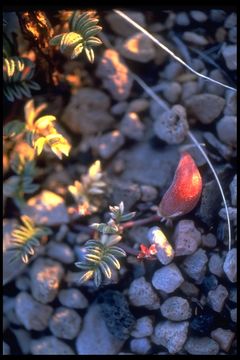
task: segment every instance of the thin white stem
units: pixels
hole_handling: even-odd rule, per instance
[[[151,34],[144,28],[136,22],[133,20],[123,12],[119,10],[115,9],[113,9],[113,11],[130,23],[136,28],[146,35],[147,36],[155,43],[164,50],[168,53],[176,60],[179,62],[189,70],[200,77],[215,83],[231,90],[236,91],[236,89],[223,83],[213,79],[200,73],[196,71],[190,66],[177,56],[168,48],[160,42]]]

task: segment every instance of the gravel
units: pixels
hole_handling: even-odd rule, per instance
[[[152,283],[154,287],[155,288],[169,294],[173,292],[183,283],[184,279],[180,271],[177,266],[173,263],[171,264],[163,267],[155,272],[152,279]]]
[[[218,354],[219,350],[219,346],[217,342],[212,339],[208,337],[190,337],[187,341],[184,347],[187,352],[192,355],[214,355]]]
[[[187,300],[181,297],[175,296],[171,297],[170,297],[166,300],[164,302],[161,306],[161,312],[163,316],[169,320],[176,321],[181,321],[189,319],[191,317],[192,313],[190,306]]]
[[[175,256],[180,256],[193,254],[201,244],[201,233],[197,230],[193,221],[191,220],[180,220],[177,224],[174,231],[172,238],[172,240],[174,244]]]
[[[139,306],[145,306],[149,309],[159,309],[160,305],[160,300],[157,294],[150,283],[146,281],[144,277],[140,277],[132,282],[130,285],[128,293],[129,299],[131,304],[138,307]]]
[[[220,348],[226,352],[228,352],[231,346],[233,340],[235,336],[235,332],[234,334],[231,330],[227,330],[220,328],[218,328],[211,332],[211,337],[219,344]]]
[[[135,338],[143,338],[149,336],[151,336],[153,332],[153,321],[151,317],[149,316],[144,316],[138,319],[137,320],[131,333],[131,337],[132,336]]]
[[[61,304],[64,306],[75,309],[84,309],[88,307],[88,301],[87,299],[80,290],[73,288],[69,288],[71,289],[66,289],[60,290],[59,295],[58,293],[58,298]]]
[[[46,336],[39,339],[31,341],[31,353],[34,355],[74,355],[74,353],[71,347],[62,341],[53,336]]]
[[[183,262],[181,267],[188,276],[193,279],[197,282],[201,282],[206,272],[207,267],[206,265],[208,261],[207,254],[206,256],[206,251],[200,248],[193,254],[186,257]]]
[[[236,282],[237,280],[237,251],[235,247],[228,252],[224,262],[223,269],[226,275],[231,282]]]
[[[209,304],[212,308],[215,311],[220,313],[222,310],[225,302],[228,297],[228,292],[226,288],[222,285],[220,283],[215,290],[210,290],[208,294],[208,298],[207,299]]]
[[[130,344],[130,348],[133,353],[136,354],[140,354],[144,355],[148,353],[148,352],[151,348],[151,343],[149,339],[147,338],[138,338],[140,339],[135,339],[131,340]]]
[[[75,310],[66,308],[64,307],[59,307],[54,313],[51,318],[49,322],[49,327],[52,334],[59,338],[70,340],[74,339],[78,335],[82,321],[81,317],[78,314]]]

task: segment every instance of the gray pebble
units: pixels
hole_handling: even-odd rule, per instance
[[[178,256],[189,255],[195,252],[200,245],[201,243],[201,233],[197,230],[193,221],[191,220],[182,220],[180,221],[179,221],[175,228],[172,239],[174,244],[175,255]]]
[[[143,139],[144,135],[145,126],[144,125],[140,120],[140,119],[137,113],[133,112],[129,112],[124,115],[124,116],[121,121],[120,126],[120,132],[128,138],[139,141]]]
[[[212,290],[209,291],[208,295],[207,300],[209,304],[212,308],[215,311],[220,313],[222,310],[225,302],[228,296],[228,292],[226,288],[224,286],[220,285],[218,285],[216,289]]]
[[[99,156],[104,159],[108,159],[111,158],[114,153],[120,149],[123,145],[125,140],[123,135],[117,130],[113,130],[115,131],[110,132],[98,137],[93,139],[92,143],[92,147],[94,151],[96,151]]]
[[[154,201],[157,197],[158,196],[158,192],[155,187],[148,185],[142,185],[140,186],[141,192],[141,201],[146,202],[150,202]]]
[[[230,314],[231,320],[236,323],[237,321],[237,308],[233,309],[231,309]]]
[[[73,288],[69,288],[71,289],[64,289],[59,292],[58,297],[59,300],[61,304],[67,307],[77,309],[84,309],[88,307],[88,301],[86,297],[82,294],[80,290]]]
[[[237,92],[234,92],[230,90],[227,90],[226,93],[226,105],[224,109],[224,115],[229,115],[233,116],[237,114]]]
[[[140,354],[144,355],[147,354],[151,347],[151,344],[149,339],[147,338],[138,338],[140,339],[135,339],[131,340],[130,345],[131,351],[135,354]]]
[[[189,354],[196,355],[214,355],[218,354],[219,350],[219,346],[217,342],[212,339],[208,337],[190,337],[187,341],[184,347],[184,348]]]
[[[166,84],[165,88],[163,90],[163,95],[166,100],[171,104],[175,104],[179,101],[181,93],[182,93],[182,87],[178,82],[174,82],[173,80],[173,82]]]
[[[181,321],[189,319],[191,317],[192,313],[191,309],[187,300],[181,297],[175,296],[171,297],[169,297],[161,306],[161,312],[163,316],[169,320],[176,321]]]
[[[75,258],[72,249],[66,244],[62,243],[58,243],[54,241],[50,241],[47,245],[46,250],[46,254],[50,257],[59,261],[64,264],[69,264],[73,263]]]
[[[186,274],[197,282],[201,282],[204,276],[205,276],[208,259],[206,253],[206,251],[200,248],[194,254],[187,256],[184,260],[182,264],[182,268]]]
[[[237,46],[235,45],[228,45],[222,48],[222,54],[224,58],[226,65],[229,70],[236,70],[237,68]]]
[[[176,24],[182,26],[188,26],[190,24],[190,20],[188,14],[185,12],[181,12],[177,13],[175,20]]]
[[[217,132],[219,139],[228,145],[232,146],[236,146],[237,140],[237,118],[238,117],[234,116],[225,115],[224,117],[220,119],[216,126]]]
[[[225,17],[225,21],[224,24],[225,28],[229,29],[236,26],[237,24],[237,14],[234,12],[232,12],[226,19]]]
[[[210,258],[208,263],[209,271],[213,274],[219,277],[221,277],[223,274],[223,259],[217,254],[213,254]]]
[[[32,339],[31,344],[31,353],[34,355],[74,355],[74,353],[70,346],[53,336],[46,336],[33,341]]]
[[[237,251],[235,247],[228,252],[224,262],[223,269],[228,278],[231,282],[236,282],[237,280]]]
[[[202,11],[196,10],[192,10],[194,11],[190,11],[190,14],[192,18],[196,21],[201,23],[206,21],[208,17],[207,14]]]
[[[197,45],[204,46],[208,44],[208,40],[205,37],[194,32],[189,31],[185,31],[182,36],[183,40],[191,43],[195,45]]]
[[[78,314],[75,310],[66,308],[64,307],[59,307],[52,316],[49,322],[49,327],[52,333],[57,337],[64,339],[72,340],[73,339],[78,335],[82,321],[81,317]]]
[[[212,248],[216,247],[217,243],[217,239],[215,235],[211,233],[209,233],[205,235],[202,235],[202,245],[203,247]]]
[[[191,97],[187,102],[187,108],[188,112],[195,116],[201,123],[205,124],[209,124],[213,122],[221,113],[223,110],[225,104],[225,100],[223,98],[213,94],[205,93],[203,94],[198,94]]]
[[[131,333],[131,337],[132,336],[135,338],[141,338],[149,336],[151,336],[153,332],[153,321],[151,317],[149,316],[145,316],[138,319],[137,320]]]
[[[145,306],[149,309],[159,309],[160,305],[160,301],[158,296],[157,294],[150,283],[146,281],[144,277],[140,277],[132,282],[130,285],[128,293],[129,299],[132,305],[137,306]]]
[[[199,292],[200,290],[193,284],[192,283],[185,280],[182,284],[181,283],[180,289],[183,293],[189,297],[193,297],[197,298],[199,294]]]
[[[120,101],[122,102],[118,102],[112,106],[111,111],[112,114],[115,115],[120,115],[124,114],[128,107],[128,103],[125,101]]]
[[[133,112],[140,113],[148,109],[149,105],[149,100],[141,98],[133,100],[129,103],[127,111],[129,112]]]
[[[234,334],[231,330],[227,330],[220,328],[218,328],[211,332],[211,337],[219,344],[220,348],[226,352],[228,352],[231,346],[233,340],[235,336],[235,332]]]
[[[236,207],[237,205],[237,175],[235,175],[231,183],[230,184],[231,200],[231,202],[232,206]]]
[[[154,287],[158,290],[164,291],[166,293],[171,293],[173,292],[183,283],[184,279],[180,271],[176,265],[172,263],[172,264],[163,267],[156,271],[155,272],[152,279],[152,283]]]

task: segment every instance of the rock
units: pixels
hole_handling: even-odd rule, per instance
[[[127,101],[123,101],[119,102],[115,104],[111,107],[111,113],[114,115],[118,115],[116,116],[124,114],[127,110],[128,109],[128,105]]]
[[[213,310],[220,313],[222,310],[225,302],[228,296],[228,292],[226,288],[224,286],[220,285],[219,284],[215,290],[213,290],[209,291],[207,300],[209,304]]]
[[[211,233],[209,233],[205,235],[202,235],[202,245],[203,247],[212,248],[216,247],[217,241],[217,239],[215,235]]]
[[[138,307],[139,306],[144,306],[151,310],[159,309],[160,305],[160,301],[158,296],[149,282],[146,281],[144,277],[142,277],[135,279],[130,285],[128,293],[128,294],[131,304]]]
[[[146,63],[154,59],[155,57],[155,48],[151,39],[149,39],[146,35],[141,32],[136,32],[138,33],[133,34],[117,47],[121,55],[128,59],[136,61],[142,63]]]
[[[176,226],[173,235],[172,239],[175,246],[174,248],[175,250],[175,255],[178,256],[189,255],[194,253],[200,245],[201,243],[201,233],[197,230],[193,221],[191,220],[180,220]]]
[[[191,298],[192,297],[193,297],[197,298],[199,294],[199,289],[193,284],[185,280],[182,284],[181,283],[180,289],[185,295]]]
[[[158,117],[154,124],[154,131],[157,136],[162,140],[163,140],[169,144],[178,144],[182,142],[185,138],[188,132],[189,126],[186,117],[186,113],[185,108],[180,105],[174,105],[171,110],[166,111]]]
[[[220,96],[224,97],[225,91],[224,87],[220,86],[219,85],[209,81],[206,81],[205,88],[206,88],[206,92],[214,94]],[[219,69],[214,69],[209,73],[209,77],[220,82],[225,83],[227,82]]]
[[[20,326],[22,324],[16,313],[16,298],[9,297],[7,296],[3,296],[3,312],[6,316],[6,321],[8,326],[9,323]]]
[[[198,85],[197,81],[190,81],[183,83],[182,88],[182,92],[181,96],[182,100],[184,103],[185,104],[188,99],[192,96],[198,94],[200,89],[199,88],[199,83]]]
[[[140,120],[138,115],[134,112],[129,112],[124,115],[124,116],[120,124],[120,132],[128,138],[138,141],[142,140],[144,136],[144,131],[145,127],[144,125]]]
[[[187,108],[187,112],[192,115],[196,117],[201,123],[205,124],[209,124],[213,122],[222,112],[225,104],[225,100],[223,98],[216,95],[211,94],[207,93],[203,93],[205,94],[200,94],[194,95],[186,102]]]
[[[140,186],[141,192],[141,201],[146,202],[151,202],[155,200],[157,198],[158,194],[157,189],[156,191],[155,187],[148,185],[142,185]]]
[[[217,42],[222,43],[226,41],[227,33],[226,29],[225,28],[221,26],[222,27],[218,27],[215,33],[215,38]]]
[[[168,294],[173,292],[183,283],[184,279],[180,271],[176,265],[172,263],[172,264],[163,267],[156,271],[155,272],[152,279],[152,283],[154,287],[158,290],[164,291],[164,292]]]
[[[237,175],[235,175],[231,183],[230,182],[230,186],[229,189],[230,187],[231,197],[231,202],[232,206],[236,207],[237,205]]]
[[[53,336],[46,336],[39,339],[31,341],[31,353],[34,355],[74,355],[74,353],[70,346]]]
[[[3,353],[2,355],[10,355],[11,353],[9,345],[4,341],[3,342],[3,351],[2,349]]]
[[[149,229],[148,227],[144,226],[140,226],[136,227],[132,227],[131,230],[130,228],[128,234],[130,239],[135,243],[139,244],[143,244],[147,246],[149,246],[149,242],[147,237]]]
[[[54,241],[50,241],[47,245],[46,250],[46,254],[50,257],[54,259],[58,260],[62,263],[66,264],[70,264],[73,263],[75,258],[72,249],[66,244],[62,243],[58,243]]]
[[[170,297],[166,300],[164,302],[161,306],[161,312],[163,316],[169,320],[176,321],[181,321],[189,319],[191,317],[192,313],[191,309],[187,300],[181,297],[175,296],[171,297]]]
[[[237,224],[237,208],[229,207],[228,206],[228,210],[230,221],[232,221],[233,225],[236,226]],[[226,209],[225,207],[221,209],[218,214],[222,219],[227,220]]]
[[[155,226],[155,227],[150,228],[148,232],[148,239],[151,244],[155,244],[156,246],[157,253],[156,255],[158,259],[163,265],[167,265],[168,264],[173,260],[174,256],[174,251],[171,245],[159,227]]]
[[[225,15],[224,21],[225,19],[224,26],[225,28],[229,29],[236,26],[237,24],[237,17],[236,12],[232,12],[231,14],[227,16],[227,19]]]
[[[18,290],[23,291],[25,291],[29,289],[30,285],[30,280],[28,276],[24,275],[19,275],[21,276],[18,276],[15,282],[15,284]]]
[[[108,112],[110,105],[110,99],[108,95],[102,91],[89,87],[78,89],[76,94],[72,95],[69,104],[65,108],[61,119],[66,126],[75,134],[91,135],[100,132],[110,129],[113,125],[114,119]]]
[[[226,105],[224,109],[224,115],[229,115],[233,116],[237,114],[237,103],[236,92],[234,92],[231,90],[227,90],[226,93]]]
[[[131,337],[132,336],[135,338],[141,338],[149,336],[151,336],[153,332],[153,321],[151,317],[149,316],[144,316],[138,319],[137,320],[131,333]]]
[[[236,70],[237,68],[237,46],[235,45],[229,45],[222,48],[222,54],[224,58],[226,65],[229,70]]]
[[[114,154],[116,152],[121,148],[124,143],[124,138],[122,134],[117,130],[113,130],[115,131],[110,132],[98,137],[94,138],[92,142],[92,148],[100,157],[104,159],[108,159],[112,157]]]
[[[59,295],[58,293],[58,298],[61,304],[69,308],[80,309],[84,309],[88,307],[88,301],[86,297],[84,296],[80,290],[73,288],[69,288],[71,289],[66,289],[60,290]]]
[[[210,290],[213,290],[217,288],[218,284],[218,280],[216,276],[211,274],[204,277],[201,284],[201,288],[204,294],[207,295]]]
[[[206,251],[200,248],[196,252],[191,255],[187,256],[184,260],[182,264],[182,268],[186,274],[197,282],[201,282],[206,272],[206,265],[208,261],[207,254],[206,256]]]
[[[171,81],[175,81],[177,77],[181,75],[183,73],[184,69],[182,65],[174,60],[168,62],[164,69],[164,71],[162,75],[164,79]]]
[[[102,58],[101,58],[96,71],[96,75],[101,78],[103,83],[103,87],[107,89],[115,100],[120,101],[125,100],[129,97],[133,82],[133,79],[127,67],[121,60],[118,53],[114,50],[108,49],[104,51]]]
[[[112,202],[114,205],[118,205],[122,200],[124,203],[124,207],[126,212],[127,212],[135,205],[137,201],[139,201],[141,197],[141,193],[140,189],[138,185],[133,183],[120,181],[114,181],[112,184],[112,190],[113,188],[112,195]]]
[[[78,337],[76,343],[77,354],[82,355],[106,355],[117,354],[123,346],[124,341],[118,339],[111,334],[108,329],[103,316],[99,305],[94,304],[89,307],[87,312],[83,320],[83,325]]]
[[[130,348],[133,353],[136,354],[140,354],[144,355],[147,354],[151,347],[151,344],[148,338],[138,338],[140,339],[135,339],[131,340],[130,344]]]
[[[228,252],[224,262],[223,269],[226,275],[231,282],[236,282],[237,280],[237,252],[236,248],[234,248],[229,251]]]
[[[190,20],[188,15],[187,12],[180,12],[176,14],[176,16],[175,21],[177,25],[182,26],[188,26],[190,24]]]
[[[183,346],[187,339],[188,328],[189,324],[187,321],[177,323],[173,322],[167,320],[162,322],[158,323],[154,331],[154,337],[153,335],[152,340],[156,345],[161,345],[167,348],[170,354],[175,354],[179,352],[183,347]]]
[[[192,10],[194,11],[190,11],[190,14],[192,18],[196,21],[201,23],[207,21],[208,17],[206,13],[202,11],[196,10]]]
[[[218,275],[216,276],[221,277],[223,274],[223,259],[217,254],[213,254],[210,258],[208,263],[209,271],[213,274]]]
[[[208,41],[205,37],[194,32],[189,31],[185,31],[182,36],[182,39],[187,42],[191,43],[195,45],[202,46],[206,46],[208,43]]]
[[[199,315],[195,315],[190,323],[190,327],[194,335],[198,335],[202,336],[205,335],[209,335],[212,329],[214,329],[216,321],[216,316],[214,316],[210,311],[209,313],[208,307],[205,313]]]
[[[51,315],[53,310],[51,306],[41,304],[33,299],[27,292],[20,292],[16,298],[16,313],[19,319],[27,330],[32,330],[41,331],[47,328],[49,319]]]
[[[17,341],[22,353],[25,354],[29,354],[30,352],[30,344],[31,340],[30,333],[23,329],[16,329],[12,330],[17,340]]]
[[[230,116],[226,115],[218,122],[216,127],[218,136],[220,140],[228,145],[237,147],[236,146],[237,140],[237,132],[236,134],[237,126],[237,117],[235,116]]]
[[[118,14],[111,12],[109,12],[106,17],[106,19],[109,24],[111,28],[116,34],[121,36],[123,37],[127,37],[133,34],[137,31],[135,27],[134,27],[125,20],[118,15]],[[140,25],[144,27],[146,26],[145,17],[143,13],[142,12],[126,10],[125,13],[128,16],[133,20],[137,22]]]
[[[165,112],[168,107],[168,106],[162,99],[163,104],[166,104],[165,106],[161,106],[153,99],[151,100],[150,101],[150,107],[149,111],[152,119],[155,120],[157,120],[161,114],[162,115]]]
[[[52,316],[49,322],[49,327],[51,331],[55,336],[59,338],[71,340],[77,337],[77,336],[79,332],[82,321],[81,317],[78,314],[75,310],[66,308],[64,307],[59,307]]]
[[[129,104],[128,109],[127,107],[127,112],[131,112],[140,113],[146,111],[149,107],[149,100],[143,98],[139,98],[139,99],[132,100]]]
[[[237,321],[237,308],[233,309],[230,311],[230,316],[232,321],[236,323]]]
[[[226,16],[226,12],[224,10],[220,9],[211,9],[210,12],[210,19],[215,22],[220,23],[221,23],[225,20]]]
[[[27,215],[38,225],[56,226],[64,223],[68,223],[69,219],[66,206],[63,198],[56,194],[47,190],[43,190],[40,194],[32,197],[27,201],[27,205],[22,208],[22,214]]]
[[[61,280],[64,274],[64,270],[61,264],[57,262],[47,258],[38,258],[34,263],[30,270],[31,284],[31,288],[33,297],[40,302],[45,304],[53,301],[57,295],[59,288]]]
[[[67,235],[67,234],[69,231],[69,229],[67,225],[66,224],[62,224],[59,229],[56,235],[55,234],[55,238],[56,242],[62,242]]]
[[[182,87],[178,82],[174,82],[174,81],[172,82],[166,85],[166,86],[163,90],[163,95],[166,100],[171,104],[175,104],[179,101],[181,93],[182,93]]]
[[[211,337],[219,344],[220,348],[226,352],[228,352],[230,348],[235,335],[231,330],[227,330],[220,328],[218,328],[211,332]]]
[[[204,132],[203,136],[206,141],[207,144],[212,148],[217,151],[220,155],[222,157],[227,160],[231,159],[232,155],[232,149],[228,146],[227,146],[220,141],[210,132]]]
[[[229,300],[234,303],[236,304],[237,302],[237,288],[235,287],[231,287],[229,293]]]
[[[219,350],[219,346],[217,342],[208,337],[190,337],[187,341],[184,347],[184,348],[189,354],[196,355],[214,355],[218,354]]]

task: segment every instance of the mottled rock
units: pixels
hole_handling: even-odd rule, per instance
[[[182,268],[187,275],[193,279],[198,282],[201,282],[206,272],[207,265],[208,259],[206,253],[206,251],[202,249],[198,249],[196,252],[191,255],[187,256],[184,260],[182,264]]]
[[[128,112],[132,112],[139,113],[143,112],[148,109],[149,105],[149,101],[148,99],[140,98],[138,99],[132,100],[129,104],[128,108],[127,109]]]
[[[237,175],[235,175],[231,183],[230,182],[230,186],[229,189],[230,187],[231,197],[231,202],[232,206],[237,206]]]
[[[51,315],[53,310],[51,306],[41,304],[33,299],[28,293],[24,292],[20,292],[16,298],[16,313],[18,317],[27,330],[32,330],[41,331],[47,328],[49,319]]]
[[[222,54],[224,58],[226,65],[229,70],[236,70],[237,68],[237,46],[235,45],[228,45],[222,48]]]
[[[203,93],[205,94],[200,94],[194,95],[186,102],[187,106],[187,109],[188,113],[196,117],[201,123],[205,124],[209,124],[213,122],[221,113],[223,110],[225,104],[225,100],[223,98],[216,95],[211,94],[207,93]]]
[[[201,241],[201,233],[197,230],[193,221],[189,220],[182,220],[180,221],[179,221],[175,228],[172,239],[175,246],[174,248],[175,250],[175,255],[178,256],[189,255],[195,252],[200,245]]]
[[[138,319],[137,320],[131,333],[131,337],[132,336],[136,338],[141,338],[149,336],[151,336],[153,332],[153,321],[151,317],[149,316],[144,316]]]
[[[120,132],[128,138],[139,141],[143,139],[145,126],[144,125],[140,120],[139,116],[134,112],[130,112],[126,113],[121,121],[120,126]]]
[[[189,297],[193,297],[197,298],[199,294],[199,289],[193,284],[187,281],[185,281],[181,284],[180,289],[183,293]]]
[[[109,12],[106,17],[106,19],[109,24],[111,28],[116,34],[121,36],[123,37],[127,37],[137,32],[136,28],[127,22],[117,14],[112,12]],[[140,25],[144,27],[146,26],[144,13],[136,11],[126,10],[125,12],[127,16],[128,16],[133,20],[137,22]]]
[[[212,248],[216,247],[217,241],[217,239],[215,235],[211,233],[209,233],[205,235],[202,235],[202,245],[203,247]]]
[[[216,276],[221,277],[223,274],[223,262],[224,262],[222,258],[217,254],[213,254],[210,258],[208,263],[209,271],[213,274],[218,275]]]
[[[114,50],[108,49],[104,51],[102,58],[101,58],[97,68],[96,75],[101,78],[103,83],[103,87],[107,89],[111,94],[114,99],[120,101],[125,100],[129,97],[133,82],[133,79],[127,67],[121,60],[118,53]]]
[[[49,327],[52,333],[57,337],[70,340],[74,339],[78,334],[79,332],[82,321],[81,317],[78,314],[75,310],[66,308],[64,307],[59,307],[52,316],[49,322]]]
[[[222,285],[218,285],[216,289],[214,290],[209,291],[207,300],[208,300],[209,305],[211,306],[213,310],[220,313],[222,310],[225,302],[228,296],[228,292],[226,288],[223,286]]]
[[[79,309],[84,309],[88,307],[88,301],[86,297],[84,296],[80,290],[73,288],[69,288],[71,289],[64,289],[59,291],[58,298],[59,300],[62,305],[70,308]]]
[[[184,347],[184,348],[189,354],[196,355],[214,355],[218,354],[219,350],[219,346],[217,342],[208,337],[190,337],[187,341]]]
[[[126,39],[123,43],[118,46],[117,47],[121,55],[128,59],[129,59],[142,63],[146,63],[154,59],[155,55],[155,48],[151,39],[149,39],[146,35],[141,32],[138,32]]]
[[[140,278],[134,280],[130,285],[129,289],[128,294],[131,304],[138,307],[139,306],[146,306],[149,310],[159,309],[160,305],[160,301],[158,296],[149,282],[146,281],[144,277],[140,277]]]
[[[148,232],[148,239],[151,244],[155,244],[156,246],[157,253],[156,255],[158,259],[163,265],[167,265],[168,264],[173,260],[174,256],[174,251],[171,245],[168,241],[166,237],[159,227],[155,226],[155,227],[150,228]]]
[[[31,341],[31,353],[34,355],[74,355],[74,352],[69,345],[68,345],[62,341],[53,336],[46,336],[39,339]]]
[[[135,339],[131,340],[130,344],[130,348],[133,353],[136,354],[140,354],[144,355],[147,354],[151,347],[151,344],[149,339],[147,338],[138,338],[140,339]]]
[[[228,145],[235,146],[236,146],[237,140],[237,131],[236,133],[237,127],[237,116],[232,116],[226,115],[218,122],[216,127],[218,136],[220,140]]]
[[[136,202],[140,200],[141,196],[141,192],[139,186],[136,184],[128,182],[118,181],[114,181],[112,184],[113,191],[112,192],[112,203],[116,205],[120,203],[123,200],[124,204],[125,211],[129,211],[136,203]]]
[[[40,302],[45,304],[53,301],[57,295],[60,283],[62,278],[64,274],[64,270],[61,264],[57,262],[50,259],[44,258],[38,258],[34,263],[30,271],[31,283],[31,287],[32,293],[34,298]]]
[[[187,300],[181,297],[175,296],[171,297],[170,297],[166,300],[164,302],[161,306],[161,312],[163,316],[169,320],[176,321],[181,321],[189,319],[191,317],[192,313],[191,309]]]
[[[228,252],[224,262],[223,269],[226,275],[231,282],[236,282],[237,280],[237,251],[235,247]]]
[[[115,131],[110,132],[98,137],[94,138],[92,142],[92,147],[95,152],[103,159],[107,159],[111,158],[113,154],[121,148],[124,143],[124,136],[117,130],[113,130]]]
[[[176,265],[172,263],[172,264],[163,267],[156,271],[155,272],[152,279],[152,283],[154,287],[158,290],[164,291],[166,293],[171,293],[173,292],[183,283],[184,279],[180,271]]]
[[[193,44],[196,45],[204,46],[208,44],[208,40],[205,37],[194,32],[189,31],[185,31],[182,36],[183,40],[185,41]]]
[[[211,332],[211,336],[219,345],[221,349],[227,352],[228,352],[230,348],[235,335],[231,330],[227,330],[220,328],[218,328]]]
[[[166,100],[171,104],[176,104],[179,100],[182,90],[182,86],[177,82],[173,82],[175,81],[168,83],[163,90],[163,95]]]
[[[229,207],[228,208],[229,218],[230,220],[233,224],[235,227],[237,224],[237,208]],[[226,209],[225,207],[221,209],[218,214],[222,219],[227,220]]]
[[[186,321],[177,323],[173,322],[166,320],[168,321],[161,322],[155,327],[154,334],[152,338],[152,340],[155,344],[160,345],[161,345],[167,348],[170,354],[175,354],[179,352],[183,347],[184,343],[186,342],[189,323]]]

